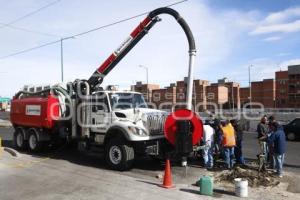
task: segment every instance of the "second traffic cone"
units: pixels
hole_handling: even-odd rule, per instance
[[[165,171],[164,176],[163,185],[161,185],[162,187],[167,188],[174,188],[175,186],[174,184],[173,186],[172,177],[171,170],[170,161],[168,158],[166,161]]]

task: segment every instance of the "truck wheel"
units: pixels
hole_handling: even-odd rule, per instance
[[[295,133],[291,132],[290,132],[288,133],[287,134],[287,138],[289,141],[293,141],[297,138],[296,137]]]
[[[41,141],[38,140],[38,138],[37,133],[33,130],[31,130],[29,134],[28,142],[29,146],[29,149],[33,152],[38,152],[42,149],[42,145],[43,146]]]
[[[14,138],[13,143],[14,141],[14,147],[15,145],[16,149],[20,150],[24,150],[26,147],[26,142],[25,140],[23,131],[20,129],[16,129],[14,133]]]
[[[135,155],[134,154],[134,150],[132,146],[127,143],[125,139],[119,138],[113,138],[108,141],[108,142],[105,147],[105,151],[106,161],[110,168],[116,170],[122,171],[127,170],[131,168],[134,160]]]

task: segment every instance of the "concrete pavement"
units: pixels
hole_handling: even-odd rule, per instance
[[[150,166],[150,161],[145,160],[138,164],[135,169],[127,172],[119,172],[108,170],[104,167],[102,159],[82,155],[67,149],[60,149],[43,155],[42,154],[36,155],[22,154],[21,158],[14,158],[4,153],[0,158],[0,188],[1,200],[12,200],[16,199],[31,200],[47,199],[52,200],[60,199],[64,200],[83,199],[147,199],[151,200],[156,199],[202,199],[204,200],[213,198],[199,195],[199,188],[192,185],[200,176],[209,173],[201,168],[189,168],[194,171],[189,173],[198,175],[187,179],[180,179],[183,168],[173,167],[173,174],[175,177],[176,188],[172,189],[164,189],[160,187],[161,181],[153,176],[157,172],[163,173],[159,166],[152,166],[153,170],[144,166]],[[286,183],[276,187],[276,193],[271,192],[271,188],[249,188],[249,199],[264,199],[277,200],[288,197],[290,199],[299,199],[297,194],[284,191],[287,186]],[[226,187],[215,185],[215,191],[214,198],[231,199],[239,199],[234,196],[234,187]],[[147,171],[151,173],[141,173]]]
[[[28,200],[43,199],[61,199],[65,200],[74,199],[158,199],[211,199],[213,198],[199,195],[199,188],[193,185],[202,175],[213,174],[198,166],[197,164],[188,168],[188,176],[185,178],[185,169],[180,167],[172,167],[173,179],[176,184],[176,188],[168,190],[159,187],[162,181],[156,178],[157,174],[162,174],[164,167],[162,164],[146,158],[139,159],[135,164],[134,169],[126,172],[119,172],[108,170],[105,166],[103,156],[95,157],[87,156],[71,148],[63,147],[59,149],[52,149],[47,152],[38,154],[34,154],[23,152],[21,157],[15,158],[4,152],[0,158],[0,188],[1,200],[20,199]],[[287,197],[291,199],[300,199],[296,194],[285,191],[288,186],[286,182],[273,189],[267,188],[249,188],[250,199],[267,199],[278,200]],[[257,148],[252,145],[256,143],[255,134],[245,134],[245,153],[247,157],[252,157],[256,155]],[[223,186],[216,184],[215,198],[230,199],[235,199],[232,186]],[[3,144],[10,145],[7,140],[11,140],[12,136],[12,129],[4,128],[0,128],[0,137],[6,140]],[[299,165],[295,155],[291,153],[287,164],[295,166]],[[288,151],[297,152],[297,143],[293,143]],[[268,195],[265,195],[267,190]]]

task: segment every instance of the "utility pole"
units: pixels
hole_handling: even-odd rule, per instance
[[[248,66],[248,70],[249,80],[249,94],[250,92],[249,97],[249,102],[250,104],[249,105],[251,110],[252,106],[252,95],[251,80],[251,67],[253,67],[252,63],[251,65]]]
[[[146,76],[147,88],[146,86],[147,90],[147,96],[148,102],[152,102],[151,101],[149,94],[149,87],[148,89],[149,85],[149,81],[148,72],[148,67],[141,65],[139,65],[139,67],[144,68],[146,71]]]
[[[234,106],[235,108],[234,103],[234,83],[232,80],[232,86],[231,84],[232,87],[231,88],[232,92],[231,90],[232,98],[231,96],[232,100],[232,110],[234,113]]]
[[[63,39],[62,37],[60,41],[61,53],[61,82],[65,81],[64,80],[64,75],[63,71],[64,73],[63,64]]]
[[[60,43],[61,57],[61,80],[63,83],[64,79],[64,73],[63,58],[63,41],[66,40],[70,39],[74,39],[74,37],[64,37],[66,38],[62,38],[60,39]]]

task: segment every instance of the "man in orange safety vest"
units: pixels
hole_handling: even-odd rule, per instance
[[[235,132],[234,128],[228,120],[221,122],[221,128],[223,136],[223,143],[224,155],[227,169],[231,169],[233,167],[234,163],[234,148],[236,144]]]

